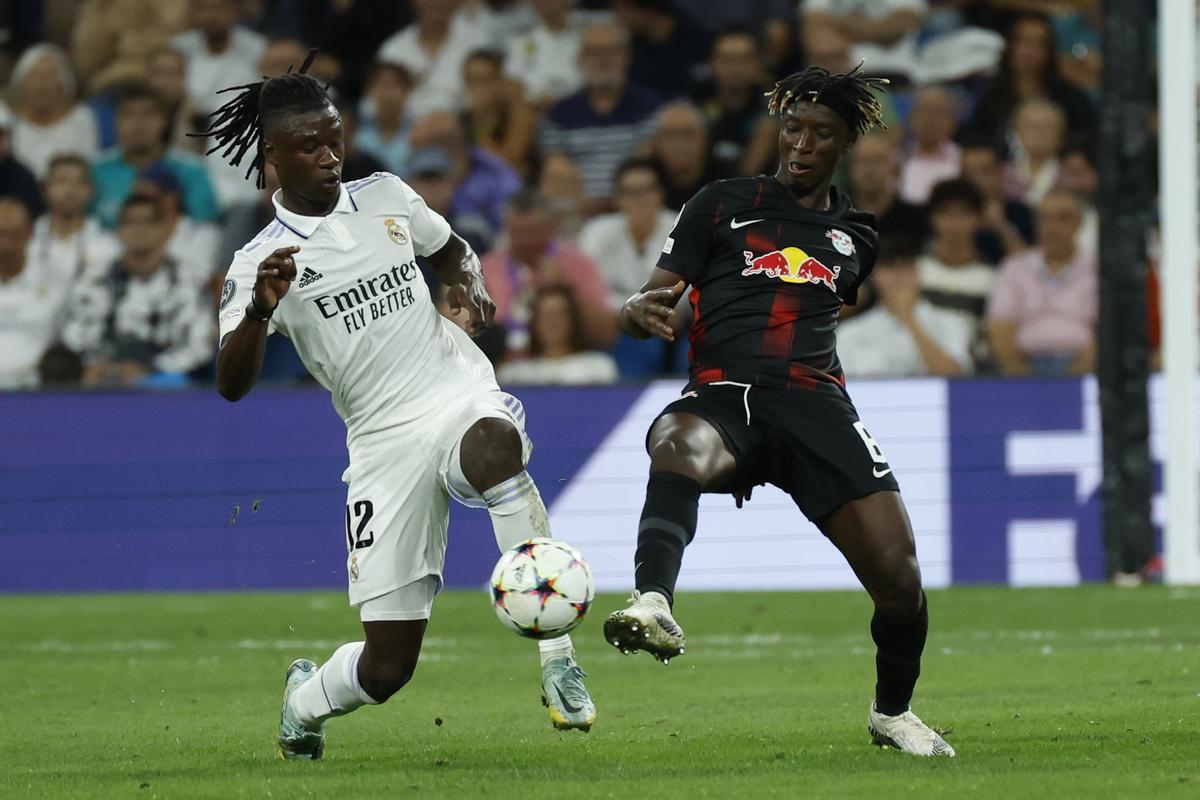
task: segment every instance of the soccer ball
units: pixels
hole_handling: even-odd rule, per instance
[[[595,591],[590,569],[577,550],[562,541],[540,537],[527,540],[504,552],[491,575],[490,594],[495,612],[505,626],[524,636],[537,639],[553,638],[567,633],[581,623],[593,599]]]

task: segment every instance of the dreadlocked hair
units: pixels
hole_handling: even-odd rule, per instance
[[[845,119],[849,127],[851,141],[877,127],[886,128],[882,120],[883,111],[877,95],[890,82],[886,79],[864,77],[861,72],[862,62],[847,74],[834,74],[821,67],[811,66],[777,82],[772,90],[767,93],[769,114],[782,116],[792,104],[803,100],[828,106]]]
[[[245,178],[256,172],[256,186],[260,189],[265,188],[264,159],[261,138],[263,125],[271,124],[283,114],[319,110],[330,102],[325,86],[306,73],[317,55],[317,49],[312,49],[298,71],[272,77],[264,76],[261,81],[219,90],[218,94],[237,91],[237,95],[209,115],[209,126],[206,130],[187,134],[194,137],[213,137],[216,144],[205,152],[206,156],[220,150],[220,156],[233,166],[240,166],[245,155],[253,150],[254,157],[246,171]]]

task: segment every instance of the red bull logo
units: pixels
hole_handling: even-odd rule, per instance
[[[743,251],[747,268],[742,271],[743,277],[760,274],[790,283],[819,283],[836,293],[836,280],[840,274],[841,266],[836,265],[831,269],[799,248],[788,247],[756,257],[752,251]]]

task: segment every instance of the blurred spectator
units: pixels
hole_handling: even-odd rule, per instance
[[[132,386],[157,372],[180,378],[210,360],[213,337],[212,312],[195,283],[189,280],[177,263],[164,253],[165,232],[160,204],[153,198],[132,194],[123,204],[119,217],[118,235],[125,251],[98,279],[78,286],[73,296],[70,315],[63,332],[63,343],[84,357],[86,364],[85,385]]]
[[[629,296],[640,289],[652,272],[677,215],[664,205],[665,195],[659,170],[655,162],[645,158],[631,158],[620,166],[615,177],[617,213],[605,214],[593,218],[584,225],[578,240],[580,249],[600,268],[608,285],[610,307],[619,309]]]
[[[12,198],[0,198],[0,389],[30,388],[37,385],[37,364],[44,351],[56,339],[60,326],[69,284],[45,262],[31,263],[34,252],[28,248],[31,227],[29,214],[24,205]]]
[[[537,16],[526,0],[463,0],[455,16],[463,25],[481,32],[486,47],[490,49],[500,48],[513,39],[530,31],[536,24]]]
[[[487,49],[471,53],[463,64],[466,105],[464,118],[469,138],[474,145],[501,157],[520,174],[527,169],[527,158],[534,139],[536,118],[532,110],[524,103],[522,84],[505,77],[502,71],[502,58],[496,53]]]
[[[1067,130],[1074,136],[1085,137],[1094,135],[1097,113],[1087,95],[1061,78],[1058,71],[1053,34],[1047,18],[1036,14],[1022,14],[1012,25],[999,73],[987,87],[966,128],[974,138],[989,137],[998,145],[1006,144],[1017,108],[1024,101],[1035,98],[1045,98],[1057,104],[1065,113]]]
[[[675,6],[694,22],[712,32],[717,33],[726,28],[739,27],[749,31],[755,39],[761,41],[763,46],[762,58],[765,66],[773,71],[790,56],[796,36],[795,29],[797,13],[795,0],[756,0],[752,2],[733,3],[726,0],[675,0]]]
[[[222,272],[227,270],[235,253],[249,242],[269,224],[275,220],[276,211],[271,198],[280,187],[277,174],[272,164],[265,162],[263,172],[265,187],[261,190],[257,190],[253,199],[233,206],[227,211],[221,226],[221,238],[217,250],[216,261]]]
[[[984,357],[982,335],[979,326],[984,314],[988,295],[994,276],[994,269],[982,260],[975,246],[975,238],[982,223],[983,197],[971,182],[960,179],[953,179],[937,184],[931,192],[928,209],[933,238],[930,250],[918,259],[918,270],[923,297],[934,305],[959,315],[976,338],[974,353],[978,361]]]
[[[344,182],[362,179],[380,172],[389,171],[383,162],[372,153],[363,150],[359,145],[359,131],[356,110],[351,100],[343,95],[333,92],[330,99],[341,118],[344,152],[342,178]]]
[[[1095,206],[1099,190],[1100,179],[1089,149],[1085,145],[1071,144],[1064,149],[1061,156],[1057,186],[1074,193],[1081,202],[1082,220],[1077,238],[1077,244],[1080,249],[1092,255],[1096,255],[1099,247],[1099,223],[1097,210]]]
[[[1051,101],[1035,98],[1023,102],[1016,112],[1014,125],[1016,144],[1006,170],[1006,193],[1035,207],[1048,191],[1057,184],[1059,177],[1059,154],[1063,146],[1065,133],[1065,118],[1060,108]]]
[[[38,263],[51,265],[64,286],[72,285],[79,279],[92,276],[119,255],[120,245],[112,234],[104,230],[96,218],[87,214],[93,195],[91,167],[80,155],[60,155],[51,158],[43,185],[47,211],[34,225],[30,249]]]
[[[456,233],[467,241],[478,254],[486,253],[491,250],[497,229],[482,214],[472,211],[456,213],[453,207],[453,199],[458,187],[454,177],[454,168],[449,152],[444,148],[437,145],[429,145],[413,152],[408,162],[405,180],[422,198],[427,206],[447,219]]]
[[[665,100],[686,95],[697,78],[697,71],[711,48],[709,33],[676,9],[673,0],[613,0],[612,6],[618,18],[631,34],[632,44],[630,75],[633,81],[654,91]]]
[[[186,212],[197,220],[210,221],[218,217],[217,201],[203,162],[193,154],[169,150],[164,142],[168,119],[166,106],[161,98],[144,83],[132,83],[124,86],[116,96],[117,128],[117,146],[101,155],[92,169],[96,193],[93,210],[105,227],[115,227],[122,203],[129,194],[138,173],[149,167],[160,164],[170,170],[180,182]]]
[[[568,285],[575,291],[580,305],[586,341],[590,347],[609,347],[617,336],[616,314],[609,304],[607,286],[596,265],[572,244],[554,236],[552,218],[545,200],[533,190],[523,190],[510,200],[505,221],[505,240],[482,261],[486,283],[496,305],[496,320],[509,330],[509,351],[524,351],[528,345],[527,326],[531,317],[533,296],[540,287],[560,283]]]
[[[259,75],[276,76],[298,70],[306,59],[310,48],[304,41],[294,38],[279,38],[268,42],[258,61],[257,71]],[[314,61],[308,74],[315,74],[314,69],[318,62]]]
[[[582,319],[574,291],[570,286],[551,285],[540,288],[534,296],[529,327],[529,359],[504,363],[497,372],[498,380],[505,385],[586,384],[606,384],[615,382],[618,377],[617,365],[608,353],[587,350]]]
[[[587,25],[582,36],[579,59],[584,85],[581,91],[563,99],[550,108],[540,132],[539,141],[544,152],[564,151],[581,170],[586,191],[597,211],[603,209],[612,193],[612,177],[616,167],[637,150],[649,135],[652,115],[658,104],[656,96],[648,90],[628,82],[630,56],[629,37],[624,28],[612,22],[596,21]]]
[[[404,174],[406,162],[411,148],[409,140],[411,121],[407,113],[406,104],[412,89],[412,76],[405,67],[391,63],[379,62],[372,66],[366,85],[366,100],[370,110],[358,127],[355,144],[358,149],[372,155],[382,163],[387,171],[400,175]]]
[[[654,133],[651,145],[651,154],[661,165],[664,173],[667,207],[678,210],[706,184],[723,176],[716,173],[710,159],[710,152],[704,118],[699,109],[689,102],[680,101],[667,104],[656,114]]]
[[[170,38],[185,29],[188,6],[187,0],[83,0],[78,11],[72,36],[71,56],[78,74],[84,79],[88,95],[124,81],[142,79],[149,55],[166,44]]]
[[[933,186],[940,181],[958,177],[960,169],[960,149],[953,141],[957,126],[957,111],[955,99],[947,89],[936,85],[917,90],[908,123],[912,134],[912,146],[902,170],[900,195],[906,202],[923,205],[928,199]]]
[[[155,199],[158,203],[161,216],[161,226],[165,239],[164,254],[177,263],[185,276],[198,285],[206,284],[218,269],[227,265],[218,263],[218,248],[220,244],[220,230],[214,223],[192,219],[182,212],[182,187],[172,171],[160,164],[149,167],[140,173],[132,189],[132,193]]]
[[[55,344],[47,348],[40,358],[37,369],[39,387],[43,389],[66,389],[80,386],[84,373],[84,367],[81,357],[72,350],[61,344]]]
[[[895,240],[881,240],[879,253],[871,279],[878,302],[875,307],[842,323],[837,330],[837,353],[848,377],[894,377],[931,375],[948,376],[962,375],[971,372],[970,350],[976,327],[958,314],[937,306],[922,298],[916,260],[920,241],[911,236]]]
[[[190,0],[191,29],[173,38],[170,45],[183,54],[187,61],[187,88],[193,105],[199,113],[207,115],[225,102],[226,98],[216,94],[220,89],[252,83],[261,77],[255,68],[266,47],[266,40],[259,34],[238,24],[238,8],[235,0]]]
[[[11,148],[12,116],[7,106],[0,102],[0,197],[9,197],[17,199],[26,207],[30,217],[34,218],[42,213],[44,205],[38,181],[26,166],[13,157]]]
[[[188,137],[188,133],[200,129],[204,118],[193,106],[187,92],[187,62],[183,54],[168,45],[155,50],[147,62],[144,78],[148,86],[160,96],[166,108],[169,120],[165,137],[169,147],[200,152],[203,139]]]
[[[461,0],[411,0],[417,21],[385,40],[376,57],[378,61],[396,63],[406,68],[414,78],[415,87],[408,101],[409,112],[415,119],[434,111],[456,109],[462,94],[462,64],[470,52],[488,45],[487,32],[471,25],[467,17],[456,16]]]
[[[91,160],[99,151],[99,134],[95,118],[90,108],[76,101],[76,85],[74,75],[65,53],[54,44],[38,44],[25,51],[14,67],[11,83],[15,118],[12,133],[12,147],[14,154],[39,180],[44,178],[51,158],[58,153],[78,154]]]
[[[1004,170],[995,147],[989,143],[966,143],[961,150],[961,173],[963,178],[973,183],[983,196],[984,208],[981,228],[976,238],[976,246],[982,258],[992,264],[998,264],[1005,256],[1014,254],[1028,248],[1033,238],[1033,215],[1028,205],[1021,201],[1009,198],[1005,191]]]
[[[537,188],[547,204],[554,221],[555,235],[575,241],[583,225],[587,200],[580,171],[571,159],[563,153],[551,153],[546,155],[541,165],[538,177]]]
[[[506,74],[524,85],[526,98],[537,107],[547,107],[553,102],[577,91],[583,85],[578,60],[581,34],[579,21],[574,12],[575,0],[530,0],[539,20],[533,29],[509,42],[505,63]]]
[[[653,271],[677,215],[664,206],[665,195],[660,167],[655,160],[636,156],[623,163],[616,173],[616,205],[619,212],[595,217],[585,225],[579,237],[579,247],[600,269],[609,287],[609,305],[618,310],[630,295],[639,290]],[[655,337],[643,340],[620,336],[612,353],[624,377],[647,377],[660,375],[670,371],[667,355],[674,350],[669,344]],[[687,298],[680,298],[680,333],[690,317]]]
[[[1077,246],[1076,238],[1082,220],[1079,200],[1070,192],[1055,188],[1044,196],[1038,208],[1038,248],[1009,258],[1002,265],[991,293],[988,308],[989,332],[993,355],[1001,372],[1006,375],[1080,375],[1091,371],[1095,365],[1094,331],[1098,312],[1096,260]]]
[[[710,142],[710,158],[714,171],[724,176],[753,175],[769,170],[776,156],[777,126],[768,115],[763,91],[765,72],[759,56],[757,39],[746,27],[734,26],[720,30],[714,39],[710,63],[711,79],[699,86],[693,96],[705,116]]]
[[[410,138],[413,148],[435,145],[443,147],[449,153],[453,167],[452,175],[457,185],[452,205],[454,215],[480,214],[495,229],[499,229],[503,220],[505,201],[521,187],[521,179],[504,160],[480,148],[469,145],[461,119],[451,112],[434,112],[421,119],[414,125]]]
[[[806,0],[802,7],[802,24],[805,47],[810,56],[818,52],[844,52],[846,60],[852,64],[864,61],[864,67],[870,74],[896,77],[911,82],[917,79],[917,35],[928,9],[925,0]]]
[[[254,3],[259,6],[255,27],[273,40],[268,50],[278,41],[296,42],[302,46],[301,59],[284,63],[282,71],[262,73],[269,75],[285,73],[289,62],[299,67],[309,46],[320,50],[314,67],[322,76],[327,71],[336,71],[338,88],[355,104],[361,99],[367,74],[386,38],[413,22],[413,11],[410,3],[393,0],[333,0],[329,2],[304,2],[269,2]]]
[[[900,199],[899,192],[900,154],[899,146],[893,138],[881,133],[871,133],[859,138],[851,150],[849,177],[850,195],[855,207],[873,213],[881,239],[906,234],[924,239],[928,231],[928,220],[924,209]]]

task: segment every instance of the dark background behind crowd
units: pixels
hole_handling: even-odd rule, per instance
[[[777,123],[767,115],[764,93],[779,78],[808,65],[886,76],[893,82],[884,102],[888,127],[858,141],[836,182],[878,219],[882,252],[868,290],[839,327],[839,350],[849,377],[928,375],[1069,375],[1092,370],[1097,309],[1095,131],[1101,66],[1099,1],[1081,0],[318,0],[14,0],[0,9],[6,105],[0,107],[0,390],[44,386],[176,386],[211,380],[219,288],[233,253],[273,219],[274,175],[264,191],[218,158],[202,158],[207,142],[188,136],[221,101],[215,90],[286,72],[319,47],[312,73],[330,82],[348,134],[347,181],[385,170],[402,176],[479,251],[499,323],[477,340],[508,383],[600,383],[678,373],[686,367],[686,346],[618,337],[616,311],[650,272],[681,205],[709,180],[775,172]],[[263,379],[298,383],[308,376],[285,339],[273,336]]]

